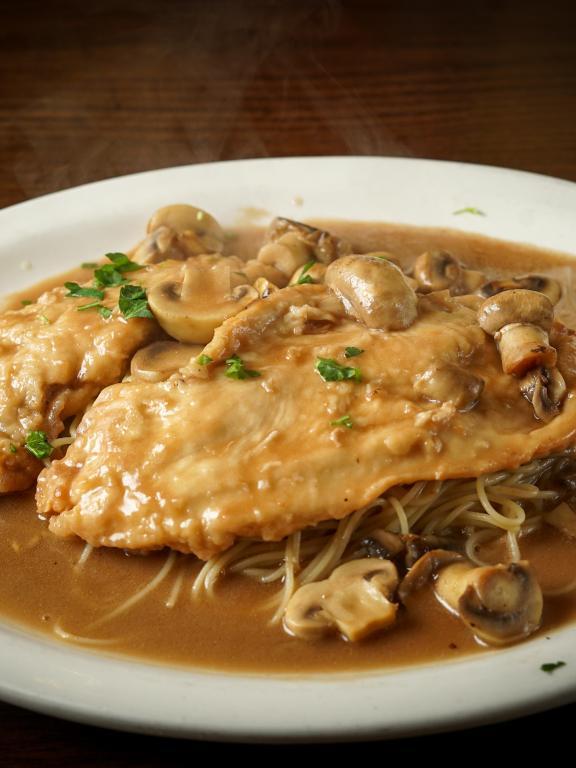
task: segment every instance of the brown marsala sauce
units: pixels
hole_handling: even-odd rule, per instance
[[[97,643],[80,645],[103,653],[124,654],[158,662],[231,671],[298,674],[379,668],[452,659],[462,654],[485,652],[459,620],[442,608],[428,588],[414,594],[392,629],[355,644],[332,637],[309,643],[296,639],[268,623],[274,609],[266,605],[279,586],[259,584],[240,576],[227,576],[217,583],[214,598],[192,599],[190,594],[194,576],[201,564],[179,554],[174,569],[156,589],[127,612],[103,623],[99,621],[155,577],[166,561],[166,552],[142,556],[104,548],[93,551],[81,568],[77,564],[85,545],[80,540],[60,540],[48,532],[46,521],[37,518],[32,492],[0,498],[0,615],[55,638],[54,626],[72,635],[93,639]],[[448,249],[469,267],[485,269],[490,275],[535,271],[554,274],[571,286],[576,267],[565,255],[448,230],[414,228],[387,224],[323,221],[320,225],[351,240],[355,251],[388,250],[408,265],[423,249]],[[521,554],[532,562],[544,591],[555,590],[576,580],[576,544],[547,526],[520,540]],[[546,597],[542,627],[534,637],[542,636],[576,617],[576,591],[556,597]],[[262,229],[237,230],[229,241],[229,251],[244,256],[252,255],[262,239]],[[42,283],[42,291],[69,279],[89,278],[90,272],[76,272]],[[41,291],[37,285],[9,299],[11,306],[18,307],[22,298],[35,298]],[[564,301],[558,315],[576,328],[576,317],[570,302]],[[178,600],[173,607],[167,607],[177,578],[183,578]]]

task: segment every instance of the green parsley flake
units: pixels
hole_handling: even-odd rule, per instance
[[[52,454],[53,448],[48,441],[45,432],[41,431],[31,431],[26,438],[25,445],[26,449],[34,456],[39,459],[47,458]]]
[[[316,260],[311,260],[305,264],[296,284],[300,285],[303,284],[311,284],[314,282],[312,277],[308,273],[311,268],[317,263]]]
[[[123,276],[124,273],[144,269],[143,265],[138,264],[130,260],[126,254],[120,253],[109,253],[105,256],[113,263],[104,265],[95,270],[94,275],[97,286],[102,287],[116,286],[125,284],[128,281]]]
[[[94,262],[84,262],[80,265],[82,269],[94,269],[98,267],[98,263]]]
[[[125,284],[129,281],[112,265],[110,263],[109,265],[105,265],[95,270],[94,277],[95,284],[101,287],[113,287]]]
[[[12,443],[10,443],[9,448],[10,453],[15,454],[17,453],[17,446]]]
[[[205,354],[202,354],[197,357],[197,362],[198,364],[203,366],[207,365],[213,361],[213,359],[209,356]]]
[[[121,273],[140,270],[144,268],[144,266],[130,260],[126,254],[117,252],[118,253],[107,253],[106,256],[112,263],[115,269]]]
[[[107,319],[111,317],[113,313],[111,309],[103,305],[101,305],[96,309],[102,318]]]
[[[21,305],[24,306],[28,306],[34,303],[32,302],[34,301],[27,299],[23,299],[25,300],[21,300]]]
[[[338,419],[330,421],[331,426],[342,426],[349,429],[353,428],[353,422],[350,415],[344,415]]]
[[[363,379],[359,368],[343,366],[333,359],[321,358],[317,358],[315,369],[320,375],[324,381],[328,382],[337,381],[352,380],[359,382]]]
[[[237,354],[225,360],[227,368],[224,375],[231,379],[240,380],[244,380],[250,378],[260,377],[261,373],[254,370],[246,369],[245,363]]]
[[[345,356],[346,358],[350,358],[358,356],[362,354],[363,354],[364,350],[356,347],[351,346],[345,348]]]
[[[479,209],[475,207],[466,207],[453,211],[453,215],[470,214],[480,216],[486,216],[486,213]]]
[[[39,321],[44,325],[48,325],[50,324],[50,320],[49,319],[45,314],[42,314],[38,316]]]
[[[77,283],[73,282],[66,282],[65,286],[68,291],[67,297],[90,297],[102,300],[104,297],[104,292],[98,288],[82,287]]]
[[[558,662],[542,664],[540,668],[543,671],[551,675],[556,669],[566,666],[566,662],[562,661],[556,661]]]
[[[148,304],[146,290],[140,286],[136,285],[123,285],[120,291],[119,302],[119,307],[122,314],[126,319],[135,318],[152,318],[153,316]]]

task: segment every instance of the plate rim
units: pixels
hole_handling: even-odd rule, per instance
[[[78,700],[70,704],[54,680],[46,681],[35,691],[15,676],[10,654],[0,652],[0,696],[6,701],[60,717],[112,728],[180,737],[253,742],[355,740],[371,737],[388,738],[458,729],[527,714],[576,700],[576,649],[571,655],[561,642],[565,635],[576,633],[576,623],[550,633],[549,639],[541,637],[495,653],[523,657],[519,662],[512,660],[512,665],[525,666],[527,659],[537,659],[541,646],[549,657],[558,647],[569,662],[568,673],[561,676],[547,675],[534,667],[525,669],[529,687],[513,693],[503,687],[500,699],[489,706],[468,704],[450,715],[436,710],[430,720],[430,714],[421,709],[409,720],[387,719],[376,705],[378,696],[384,694],[398,677],[423,676],[431,683],[442,685],[443,670],[463,664],[483,668],[480,659],[494,659],[492,654],[415,666],[409,670],[371,670],[331,675],[300,676],[286,680],[284,675],[267,675],[264,681],[261,676],[244,673],[224,673],[176,669],[183,683],[172,690],[184,702],[189,701],[191,689],[201,684],[200,678],[241,680],[252,696],[249,714],[252,719],[257,709],[257,691],[253,689],[255,676],[260,688],[281,690],[288,696],[292,714],[297,713],[298,696],[316,696],[326,703],[327,690],[332,697],[343,687],[357,697],[368,696],[376,714],[365,718],[364,724],[346,722],[341,709],[336,713],[336,722],[308,717],[283,724],[280,718],[254,727],[252,720],[241,717],[236,723],[210,725],[209,710],[217,704],[211,700],[204,713],[194,711],[193,716],[159,717],[156,708],[142,710],[137,717],[107,706],[103,690],[96,695],[95,679],[112,661],[110,657],[63,645],[53,649],[53,641],[40,641],[25,629],[21,632],[0,622],[0,650],[23,644],[33,643],[42,659],[50,658],[63,675],[71,657],[96,677],[91,680],[93,698],[86,704],[81,688],[74,693]],[[78,195],[98,197],[107,188],[158,179],[162,176],[210,173],[216,168],[238,168],[257,165],[264,168],[278,162],[286,167],[302,164],[387,164],[391,166],[487,174],[514,180],[521,178],[535,185],[547,183],[560,188],[576,201],[576,182],[545,175],[488,165],[419,158],[364,156],[311,156],[243,159],[177,166],[108,178],[47,194],[3,208],[0,212],[0,220],[24,216],[35,207],[39,209]],[[162,670],[162,677],[172,676],[174,668],[123,658],[117,662],[141,677],[139,684],[149,694],[159,683],[159,678],[149,670]],[[31,664],[28,677],[41,679],[42,669]],[[451,228],[472,233],[467,222],[454,222]],[[124,694],[117,690],[118,702],[126,703]],[[0,262],[3,239],[0,234]],[[510,677],[505,675],[502,684],[509,682]],[[295,699],[294,685],[300,688]],[[266,705],[259,714],[266,716]]]

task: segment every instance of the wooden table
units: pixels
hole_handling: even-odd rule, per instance
[[[575,3],[507,0],[480,2],[375,1],[185,0],[174,2],[103,0],[81,6],[72,1],[48,3],[19,0],[3,10],[0,38],[0,205],[5,206],[81,183],[154,168],[233,158],[290,155],[366,154],[427,157],[508,166],[576,180],[576,47],[574,43]],[[0,764],[21,765],[163,765],[175,757],[249,756],[254,748],[179,742],[101,731],[0,705]],[[386,746],[386,756],[412,754],[424,746],[445,748],[479,735],[483,754],[489,740],[504,736],[516,758],[529,752],[536,733],[554,735],[555,748],[570,744],[571,729],[561,728],[575,719],[576,705],[474,733],[402,741]],[[364,756],[373,745],[307,748],[306,754]],[[260,756],[279,755],[277,747],[259,747]]]

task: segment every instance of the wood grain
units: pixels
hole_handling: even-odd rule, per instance
[[[45,3],[21,0],[2,4],[0,40],[0,206],[6,206],[56,190],[117,175],[175,165],[245,157],[349,154],[427,157],[507,166],[576,180],[576,56],[574,3],[489,0],[472,2],[293,0],[183,0],[167,2],[106,0],[80,4],[72,0]],[[181,758],[238,758],[254,756],[255,748],[172,741],[92,729],[0,704],[0,764],[8,766],[160,766]],[[515,760],[529,753],[535,740],[525,734],[554,734],[556,749],[569,745],[575,705],[507,724],[486,727],[472,734],[473,742],[509,744]],[[358,758],[385,749],[386,757],[421,754],[422,746],[441,748],[470,745],[470,732],[400,741],[384,748],[373,745],[306,747],[306,756]],[[286,755],[286,748],[258,747],[258,757]],[[288,756],[304,756],[303,747],[290,747]]]

